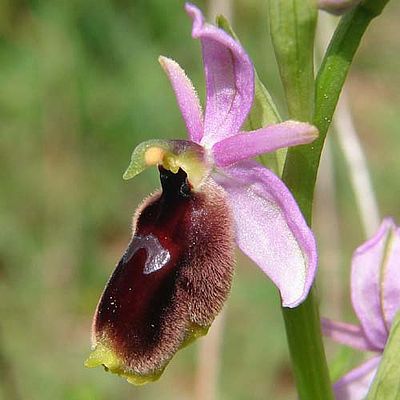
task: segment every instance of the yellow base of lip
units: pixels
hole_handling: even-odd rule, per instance
[[[104,344],[100,342],[98,342],[92,352],[84,363],[85,367],[92,368],[102,366],[108,371],[127,379],[128,382],[137,386],[153,382],[159,379],[168,363],[165,364],[163,368],[152,374],[146,375],[136,374],[126,370],[123,361],[116,355],[114,351]],[[206,335],[209,329],[209,326],[205,327],[191,323],[187,330],[185,338],[179,348],[181,349],[187,346],[200,337]]]

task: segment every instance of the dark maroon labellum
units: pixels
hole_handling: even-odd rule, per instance
[[[194,327],[208,327],[221,309],[230,289],[233,271],[233,233],[230,213],[223,190],[211,180],[206,181],[199,191],[193,191],[184,171],[180,170],[175,174],[159,166],[162,191],[150,197],[139,208],[134,219],[134,234],[128,248],[111,277],[100,300],[94,320],[94,339],[99,342],[104,341],[122,361],[125,368],[124,372],[145,375],[154,374],[162,370],[176,351],[189,339]]]

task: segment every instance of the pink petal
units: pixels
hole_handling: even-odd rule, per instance
[[[316,274],[317,264],[317,254],[315,240],[313,234],[307,225],[293,197],[282,181],[270,171],[253,161],[243,161],[233,166],[222,169],[220,174],[215,174],[214,179],[226,190],[234,216],[236,231],[236,241],[241,250],[247,255],[264,271],[280,290],[283,306],[288,307],[294,307],[301,303],[306,297]]]
[[[187,130],[190,139],[198,144],[201,140],[203,135],[203,118],[201,106],[196,92],[192,83],[178,63],[166,57],[160,56],[159,61],[170,81],[176,96],[177,102],[184,120]]]
[[[334,384],[334,389],[336,400],[362,400],[367,396],[369,388],[374,378],[382,356],[376,356],[351,371]]]
[[[387,339],[389,330],[385,323],[384,317],[382,312],[381,273],[386,251],[386,243],[391,229],[394,225],[392,220],[385,219],[375,236],[366,242],[357,249],[353,255],[352,261],[351,284],[351,291],[353,307],[370,342],[377,348],[383,349]],[[398,304],[398,298],[396,303]]]
[[[309,143],[316,139],[318,135],[318,130],[312,125],[305,123],[293,121],[287,121],[282,123],[272,125],[253,131],[238,134],[227,138],[215,143],[212,149],[215,163],[219,166],[227,166],[242,160],[254,157],[261,154],[274,151],[278,149],[301,144]]]
[[[360,326],[331,320],[323,318],[321,320],[323,334],[328,337],[337,342],[353,348],[358,349],[364,351],[373,351],[380,350],[373,347],[366,337],[364,332]]]
[[[390,330],[394,318],[400,307],[400,228],[397,226],[394,230],[394,222],[390,230],[388,240],[386,244],[386,250],[387,250],[382,267],[381,275],[382,285],[382,306],[387,329]]]
[[[210,146],[216,142],[237,133],[247,116],[252,105],[254,94],[254,71],[253,66],[248,56],[238,42],[237,42],[224,31],[206,23],[200,10],[191,4],[186,4],[186,10],[193,20],[192,36],[201,40],[206,83],[207,96],[205,109],[203,145]]]

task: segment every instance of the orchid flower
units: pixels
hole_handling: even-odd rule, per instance
[[[361,324],[356,325],[328,320],[323,320],[323,333],[338,342],[363,351],[372,351],[378,354],[340,379],[334,386],[337,400],[356,400],[365,398],[377,370],[390,330],[394,318],[400,307],[400,228],[395,225],[392,219],[386,217],[375,236],[356,249],[352,260],[351,283],[351,297],[354,310]]]
[[[318,8],[336,15],[341,15],[349,11],[357,5],[362,0],[318,0]]]
[[[205,333],[220,310],[230,290],[234,260],[234,243],[258,265],[279,289],[284,307],[296,307],[306,298],[316,273],[317,259],[315,239],[291,194],[282,181],[269,170],[249,159],[261,154],[281,148],[312,142],[318,135],[316,128],[306,123],[289,121],[250,132],[239,131],[250,111],[254,95],[254,68],[248,56],[239,43],[222,30],[206,23],[199,9],[187,3],[186,10],[193,21],[192,37],[201,40],[206,83],[206,105],[204,115],[192,83],[175,61],[162,56],[159,60],[171,83],[188,132],[189,140],[149,140],[137,146],[132,155],[131,163],[124,175],[125,179],[132,178],[149,166],[157,165],[160,172],[162,191],[150,196],[139,208],[134,218],[132,241],[109,281],[101,298],[94,317],[92,335],[93,351],[86,364],[91,367],[101,365],[137,384],[157,379],[176,351]]]

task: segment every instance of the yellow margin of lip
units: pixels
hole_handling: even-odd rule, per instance
[[[105,370],[116,374],[127,379],[128,382],[137,386],[143,385],[158,380],[162,374],[168,363],[165,364],[163,368],[151,374],[145,375],[136,374],[125,369],[123,362],[117,354],[106,345],[100,342],[98,342],[85,362],[85,367],[92,368],[99,366],[103,366]],[[206,335],[209,329],[209,326],[201,326],[194,323],[190,323],[183,341],[179,348],[179,350],[184,348],[200,337]]]
[[[101,365],[104,366],[105,370],[116,374],[127,379],[128,382],[137,386],[141,385],[158,380],[163,372],[164,369],[153,374],[147,375],[142,375],[129,372],[124,369],[122,361],[110,348],[105,345],[98,342],[96,346],[85,362],[84,365],[89,368],[93,368]]]

